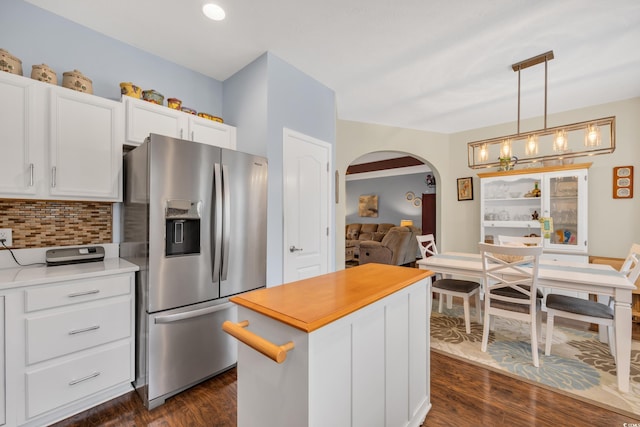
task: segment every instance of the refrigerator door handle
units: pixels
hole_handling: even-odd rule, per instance
[[[230,221],[231,211],[229,187],[230,189],[228,166],[223,164],[222,167],[223,201],[223,206],[224,210],[223,217],[224,222],[223,229],[223,237],[222,241],[223,247],[222,259],[221,264],[222,264],[221,281],[227,280],[227,276],[229,264],[230,229]]]
[[[214,306],[181,313],[155,317],[154,322],[156,324],[164,324],[171,323],[183,320],[190,319],[214,313],[223,310],[231,308],[235,305],[229,302]]]
[[[214,175],[213,179],[214,191],[214,195],[213,206],[215,211],[211,218],[213,235],[211,241],[212,248],[211,249],[213,270],[212,273],[212,281],[217,284],[220,280],[221,251],[222,237],[222,184],[221,167],[219,163],[214,163]]]

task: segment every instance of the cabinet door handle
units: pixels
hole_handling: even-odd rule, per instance
[[[100,372],[93,372],[93,373],[86,376],[85,377],[70,381],[68,384],[71,386],[75,385],[79,383],[96,377],[100,375]]]
[[[191,140],[194,141],[195,141],[194,132],[193,130],[191,133]]]
[[[73,330],[68,333],[69,335],[73,335],[91,331],[99,329],[100,327],[99,325],[95,325],[86,328]]]
[[[183,130],[181,127],[180,132],[180,139],[183,139]]]
[[[32,187],[34,186],[34,165],[32,162],[29,166],[30,172],[29,186]]]
[[[56,168],[54,165],[52,168],[52,180],[51,187],[54,188],[56,187]]]
[[[96,290],[91,290],[87,291],[72,293],[73,294],[68,294],[68,297],[71,298],[82,296],[90,295],[92,294],[96,294],[100,292],[100,290],[94,289]]]

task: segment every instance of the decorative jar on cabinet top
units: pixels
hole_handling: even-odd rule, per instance
[[[32,67],[31,78],[40,81],[52,84],[57,85],[57,75],[48,65],[44,64],[34,65]]]
[[[22,68],[22,64],[21,60],[14,56],[4,49],[0,49],[0,71],[3,71],[23,76]]]
[[[77,70],[66,72],[63,73],[63,80],[62,85],[63,87],[78,91],[80,92],[92,94],[93,92],[92,85],[92,81]]]
[[[142,89],[131,82],[121,82],[120,85],[121,90],[121,94],[135,98],[140,99],[142,95]]]
[[[146,90],[142,91],[142,96],[144,100],[153,103],[160,105],[164,105],[164,96],[158,92],[152,89],[150,90]]]

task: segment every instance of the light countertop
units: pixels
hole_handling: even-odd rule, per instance
[[[38,265],[21,267],[19,266],[0,269],[0,291],[15,288],[49,283],[86,278],[96,277],[121,273],[134,272],[138,270],[138,266],[120,258],[115,257],[113,258],[106,258],[102,261],[68,265],[54,266],[48,267],[44,265]]]
[[[230,301],[306,332],[310,332],[392,294],[422,279],[433,275],[431,271],[412,268],[370,263],[364,265],[278,286],[253,291],[232,297]]]

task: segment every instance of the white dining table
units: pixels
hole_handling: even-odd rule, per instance
[[[582,263],[552,260],[541,258],[538,271],[538,286],[545,288],[561,289],[611,297],[614,299],[615,343],[617,354],[617,378],[619,391],[629,392],[630,360],[631,356],[632,300],[632,291],[636,289],[626,276],[607,265]],[[483,274],[481,255],[476,253],[447,252],[416,261],[419,268],[428,270],[445,275],[463,276],[473,278],[479,278],[482,284]]]

